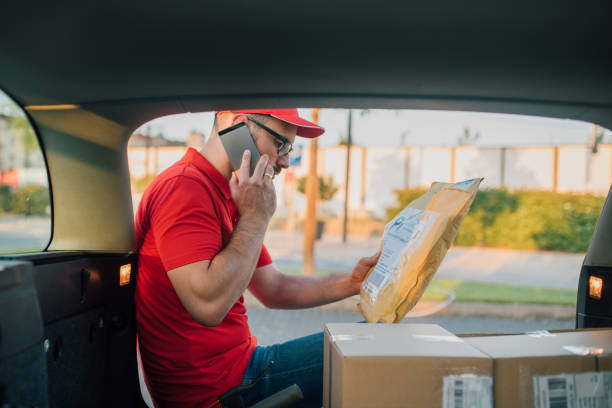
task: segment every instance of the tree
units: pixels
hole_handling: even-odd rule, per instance
[[[29,122],[25,116],[20,115],[11,117],[13,136],[20,140],[24,153],[24,167],[29,168],[31,165],[31,154],[39,150],[38,141]]]
[[[6,120],[8,124],[10,132],[14,140],[18,140],[24,152],[24,166],[29,168],[31,154],[39,150],[38,141],[30,124],[28,119],[17,105],[8,99],[6,100],[0,100],[0,118]],[[11,167],[9,163],[4,163],[4,167]]]
[[[318,199],[322,201],[326,201],[331,200],[338,190],[338,188],[334,185],[332,176],[319,176],[319,192]],[[307,177],[303,176],[297,180],[297,191],[302,194],[305,194]]]

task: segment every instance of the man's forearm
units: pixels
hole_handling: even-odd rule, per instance
[[[254,271],[260,254],[267,225],[266,221],[254,218],[248,219],[244,218],[240,220],[236,226],[226,247],[213,258],[206,272],[206,279],[213,295],[217,297],[217,301],[223,305],[228,312],[246,289]]]
[[[359,293],[359,286],[350,280],[350,272],[345,273],[336,273],[318,277],[289,275],[283,274],[283,280],[282,291],[275,302],[270,307],[286,309],[303,308],[318,306],[340,300],[353,295]]]
[[[380,255],[380,251],[373,256],[361,258],[350,272],[332,274],[317,277],[282,274],[274,265],[268,265],[258,268],[249,287],[251,291],[265,306],[273,308],[300,308],[311,307],[333,302],[359,293],[362,284],[368,273],[375,265]]]

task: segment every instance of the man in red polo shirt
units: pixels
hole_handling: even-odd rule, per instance
[[[136,296],[136,312],[141,355],[152,397],[158,407],[216,407],[220,395],[241,383],[251,381],[273,360],[276,364],[261,382],[245,396],[248,405],[293,383],[300,385],[305,396],[304,406],[321,406],[323,338],[321,333],[274,346],[260,347],[250,333],[242,294],[248,288],[265,306],[277,308],[303,308],[328,303],[356,294],[368,270],[377,261],[377,256],[361,259],[352,271],[320,277],[285,275],[277,270],[263,244],[264,234],[276,207],[276,198],[272,178],[289,165],[288,153],[296,136],[318,137],[324,129],[299,117],[296,109],[218,111],[210,138],[200,152],[190,148],[183,158],[158,176],[144,192],[136,217],[136,234],[139,256]],[[238,177],[218,136],[218,131],[245,121],[262,156],[249,177],[249,153],[245,152]]]

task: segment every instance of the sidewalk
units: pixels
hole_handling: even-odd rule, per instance
[[[577,254],[542,251],[512,250],[506,249],[470,247],[451,247],[436,274],[437,277],[513,285],[543,287],[577,290],[579,276],[584,254]],[[340,237],[324,235],[322,239],[315,244],[315,264],[317,268],[337,270],[351,269],[361,257],[373,255],[379,248],[380,238],[350,238],[346,244],[342,243]],[[288,233],[276,230],[268,230],[264,242],[276,264],[281,270],[283,265],[298,267],[302,265],[303,245],[303,237],[301,233]]]
[[[442,302],[421,300],[404,318],[417,318],[433,316],[484,317],[506,318],[527,320],[540,319],[566,319],[573,320],[576,316],[576,310],[574,306],[551,305],[523,304],[482,303],[474,302],[454,302],[447,305]],[[322,311],[337,311],[359,313],[357,307],[359,296],[355,296],[341,301],[310,309]],[[246,292],[244,297],[246,306],[250,309],[254,308],[261,309],[265,308],[250,292]]]
[[[437,277],[513,285],[556,288],[576,290],[584,254],[573,254],[554,252],[513,250],[492,248],[464,247],[453,247],[449,251],[436,274]],[[554,319],[575,319],[575,307],[569,306],[522,304],[505,304],[461,302],[454,302],[444,307],[440,302],[420,301],[406,317],[416,317],[433,315],[444,316],[485,316],[502,318],[525,319],[547,318]],[[351,238],[346,244],[342,243],[339,237],[325,236],[315,244],[315,264],[318,269],[345,270],[351,269],[360,257],[373,255],[379,248],[379,238]],[[298,267],[302,265],[303,238],[301,233],[288,233],[281,231],[271,230],[266,233],[265,244],[280,270],[284,266]],[[358,296],[321,307],[316,309],[357,312],[356,304],[360,300]],[[244,302],[253,307],[262,306],[248,293]]]

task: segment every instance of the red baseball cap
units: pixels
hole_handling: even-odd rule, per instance
[[[297,134],[299,136],[307,138],[314,138],[319,136],[326,132],[324,128],[304,119],[299,117],[298,110],[294,108],[295,109],[263,109],[241,110],[231,110],[232,113],[259,114],[268,115],[282,121],[298,127]]]

